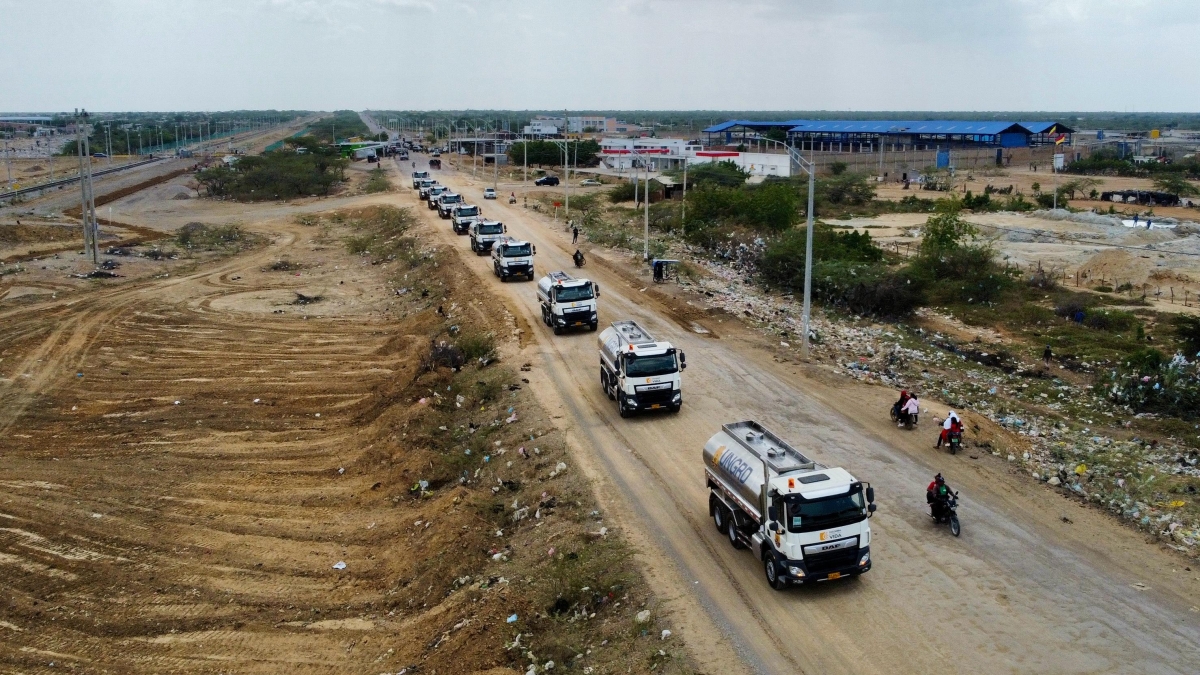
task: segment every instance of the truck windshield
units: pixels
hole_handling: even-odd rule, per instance
[[[441,200],[442,204],[447,204],[458,203],[462,198],[458,195],[444,195]]]
[[[526,243],[527,244],[517,244],[504,246],[501,253],[505,257],[519,257],[532,255],[530,244]]]
[[[678,369],[674,353],[652,356],[644,356],[628,355],[625,361],[626,377],[650,377],[675,373]]]
[[[557,302],[575,302],[593,299],[593,294],[592,285],[589,283],[578,286],[570,287],[558,287],[555,295]]]
[[[478,233],[481,234],[487,235],[502,234],[502,223],[482,223],[478,225]]]
[[[865,501],[861,487],[856,487],[847,494],[838,495],[812,500],[805,500],[795,495],[790,496],[785,499],[786,510],[785,521],[790,532],[809,532],[858,522],[867,516]]]
[[[479,212],[478,207],[467,207],[463,208],[458,208],[457,215],[461,217],[468,217],[477,216]]]

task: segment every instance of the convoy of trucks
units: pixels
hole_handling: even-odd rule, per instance
[[[643,411],[666,410],[677,413],[682,405],[682,372],[686,367],[685,354],[667,342],[657,340],[634,320],[615,321],[599,335],[600,369],[601,387],[611,400],[615,400],[621,417],[626,418]]]
[[[709,492],[709,512],[716,526],[735,548],[749,548],[762,562],[768,583],[777,590],[796,584],[857,576],[871,570],[869,517],[875,512],[874,489],[841,468],[831,468],[815,462],[755,421],[743,421],[725,425],[707,441],[702,453]]]
[[[558,335],[571,328],[587,327],[594,332],[598,325],[598,300],[600,293],[599,285],[587,279],[577,279],[562,271],[554,271],[539,279],[536,294],[541,310],[542,321]]]
[[[876,510],[874,489],[844,469],[818,464],[756,421],[726,423],[704,445],[702,456],[709,495],[709,512],[717,529],[735,548],[748,549],[761,560],[768,583],[777,590],[793,585],[855,577],[872,569],[870,518]],[[680,411],[682,404],[682,371],[687,367],[685,354],[669,342],[660,341],[634,320],[615,321],[598,336],[601,390],[615,403],[622,419],[650,410]],[[443,217],[450,217],[455,232],[469,235],[471,250],[480,255],[491,252],[494,274],[503,281],[518,275],[534,279],[534,244],[508,236],[503,222],[483,219],[481,210],[434,181],[426,170],[412,173],[414,189]],[[597,331],[600,289],[597,283],[556,270],[539,279],[536,294],[543,322],[559,335],[574,327]]]

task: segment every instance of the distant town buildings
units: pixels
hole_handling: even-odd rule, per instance
[[[529,124],[523,128],[523,133],[527,135],[540,136],[560,136],[566,134],[580,134],[587,133],[633,135],[640,135],[646,130],[639,125],[620,121],[613,117],[593,116],[577,116],[557,117],[540,115],[533,118]]]

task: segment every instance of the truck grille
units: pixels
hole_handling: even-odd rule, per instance
[[[675,393],[673,389],[669,387],[664,389],[648,391],[640,388],[636,388],[636,398],[640,407],[644,407],[654,404],[668,404],[672,402]]]
[[[819,576],[835,571],[843,570],[856,566],[859,555],[859,548],[856,541],[856,545],[823,553],[805,556],[804,562],[810,576],[814,575]]]

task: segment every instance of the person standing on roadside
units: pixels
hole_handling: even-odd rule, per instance
[[[572,224],[572,244],[577,244],[579,231],[577,225]]]

